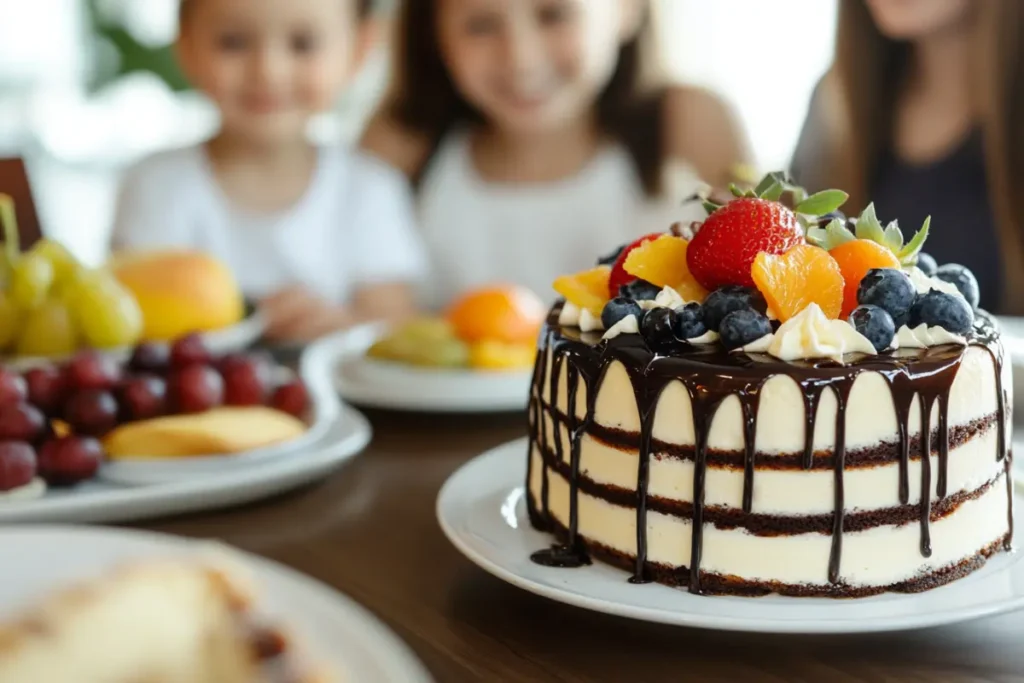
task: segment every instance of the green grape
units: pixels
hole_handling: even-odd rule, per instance
[[[15,263],[11,274],[10,295],[14,303],[24,310],[33,310],[39,307],[47,298],[54,280],[54,268],[49,260],[38,254],[28,253],[20,257]]]
[[[55,241],[45,239],[36,243],[28,253],[36,255],[50,262],[54,272],[54,286],[61,286],[81,267],[77,260],[64,245]]]
[[[68,308],[58,301],[51,299],[27,314],[16,346],[17,354],[27,356],[61,356],[73,354],[78,349],[78,340],[73,319]]]
[[[469,358],[469,350],[467,344],[453,338],[428,344],[420,344],[415,357],[418,364],[431,367],[453,368],[466,366]]]
[[[454,331],[451,325],[445,320],[441,318],[418,318],[410,321],[398,327],[394,333],[395,336],[422,341],[446,341],[454,338]]]
[[[143,316],[134,296],[107,271],[92,271],[81,278],[73,289],[67,292],[66,301],[71,310],[85,340],[91,346],[97,348],[110,348],[134,344],[140,339],[143,329]]]
[[[0,350],[6,350],[12,345],[21,327],[21,313],[6,292],[0,292]]]

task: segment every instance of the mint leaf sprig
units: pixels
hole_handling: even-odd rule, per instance
[[[856,221],[853,232],[839,220],[832,220],[825,228],[813,227],[807,231],[807,238],[810,243],[828,250],[855,239],[863,239],[873,241],[889,249],[897,258],[904,267],[916,265],[918,256],[929,234],[931,217],[926,218],[922,227],[909,242],[904,243],[904,238],[896,220],[892,221],[883,228],[872,203],[868,205]]]

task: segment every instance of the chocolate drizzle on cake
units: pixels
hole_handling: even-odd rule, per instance
[[[719,346],[693,346],[681,343],[672,349],[651,350],[640,335],[623,335],[605,342],[595,335],[560,327],[556,305],[542,335],[530,401],[531,447],[547,450],[543,388],[547,384],[556,463],[564,463],[561,423],[556,414],[563,363],[566,369],[570,505],[566,543],[533,554],[532,560],[545,565],[576,566],[590,562],[578,532],[581,440],[594,422],[597,397],[606,372],[615,362],[622,363],[633,389],[640,420],[636,495],[636,557],[630,582],[643,583],[652,580],[652,566],[647,559],[647,526],[649,475],[653,430],[659,399],[669,383],[680,382],[689,395],[694,429],[691,554],[688,582],[690,592],[702,593],[701,570],[709,432],[719,405],[731,395],[740,399],[744,436],[742,513],[749,514],[753,508],[758,410],[762,386],[772,375],[789,375],[802,390],[805,413],[805,438],[801,464],[810,470],[815,462],[814,435],[822,392],[832,390],[836,400],[835,440],[832,447],[835,490],[828,577],[831,584],[841,585],[842,542],[845,525],[844,477],[846,468],[846,408],[854,383],[861,372],[879,373],[889,387],[897,420],[899,461],[899,502],[909,504],[910,414],[914,397],[918,395],[922,427],[918,438],[922,471],[919,516],[921,554],[931,555],[930,529],[932,480],[930,455],[932,450],[931,412],[938,406],[937,450],[938,454],[937,491],[939,500],[946,498],[950,431],[948,423],[949,394],[966,351],[964,346],[946,345],[923,350],[852,358],[847,364],[825,361],[782,362],[770,357],[727,352]],[[1012,537],[1012,482],[1009,473],[1011,457],[1006,450],[1006,404],[1002,378],[1003,359],[994,322],[984,313],[978,314],[971,346],[986,348],[994,362],[997,395],[998,458],[1006,462],[1011,527],[1005,542],[1008,548]],[[540,501],[527,496],[531,522],[541,530],[559,528],[549,509],[548,461],[543,458]],[[587,395],[583,418],[578,416],[577,386],[582,383]],[[533,477],[532,457],[528,457],[527,486]]]

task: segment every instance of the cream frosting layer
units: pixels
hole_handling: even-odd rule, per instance
[[[932,555],[925,558],[920,551],[920,528],[918,524],[886,525],[844,534],[839,579],[850,586],[889,586],[956,564],[977,554],[980,550],[1004,538],[1009,529],[1007,513],[1009,501],[1003,473],[997,481],[976,499],[968,500],[950,514],[930,524]],[[701,571],[735,576],[750,581],[773,581],[789,584],[827,586],[832,536],[815,532],[783,536],[756,536],[743,529],[720,529],[709,523],[703,529]],[[578,531],[583,537],[631,556],[636,556],[636,511],[578,491]],[[692,521],[648,510],[647,519],[647,560],[674,567],[690,566]],[[569,527],[570,486],[564,478],[549,470],[549,511],[553,518]],[[530,488],[533,498],[539,502],[543,476],[540,455],[534,450]]]
[[[830,513],[835,509],[833,469],[803,470],[758,469],[753,476],[752,512],[761,514],[800,515]],[[998,476],[1004,470],[1004,462],[997,460],[997,430],[994,422],[989,429],[958,447],[949,449],[947,472],[947,495],[975,490]],[[844,498],[846,511],[873,510],[899,506],[899,463],[893,462],[883,465],[847,469],[844,473]],[[638,456],[636,451],[622,450],[584,434],[580,444],[580,473],[594,482],[632,491],[637,489]],[[648,495],[675,501],[692,502],[694,461],[655,454],[649,460]],[[705,476],[705,505],[741,509],[745,474],[742,470],[707,466]],[[920,460],[908,462],[909,504],[920,502],[922,464]],[[937,455],[930,457],[931,500],[937,500],[939,463]],[[563,444],[562,459],[568,465],[570,456],[569,436],[565,428],[558,430]],[[545,421],[545,439],[551,453],[557,453],[549,416]]]
[[[804,446],[805,414],[803,394],[798,384],[787,375],[779,374],[769,378],[762,387],[755,438],[756,450],[762,454],[802,452]],[[846,441],[848,449],[874,446],[879,443],[896,441],[898,433],[897,420],[891,392],[884,378],[878,372],[864,371],[855,379],[848,401],[846,416]],[[990,353],[982,347],[970,346],[965,351],[949,396],[948,419],[950,427],[961,426],[997,413],[996,366]],[[639,433],[641,425],[633,387],[624,366],[613,361],[604,375],[595,404],[595,423],[605,427]],[[689,394],[681,382],[672,382],[664,389],[657,406],[653,428],[653,438],[668,443],[689,446],[694,445],[694,428]],[[743,450],[742,411],[738,397],[730,396],[719,405],[707,439],[709,449]],[[833,392],[825,390],[818,405],[813,444],[816,450],[831,450],[835,442],[836,400]],[[568,412],[567,368],[562,362],[558,382],[556,406],[563,414]],[[915,396],[909,415],[909,435],[919,434],[921,422],[919,399]],[[551,405],[550,373],[554,370],[549,347],[546,375],[540,389],[542,402]],[[576,415],[582,419],[585,415],[588,397],[586,384],[580,379],[577,390]],[[1002,384],[1007,396],[1007,405],[1012,405],[1011,365],[1004,362]],[[938,424],[939,408],[934,404],[929,421],[933,427]],[[1009,442],[1010,423],[1006,424]]]

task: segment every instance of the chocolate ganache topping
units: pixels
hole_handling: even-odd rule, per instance
[[[833,392],[837,402],[835,437],[830,458],[834,479],[834,508],[831,521],[830,583],[838,585],[844,531],[850,531],[844,504],[844,475],[846,468],[846,407],[854,382],[861,372],[877,372],[887,383],[898,422],[899,502],[906,507],[909,500],[908,469],[912,444],[920,449],[922,472],[919,510],[920,552],[925,557],[931,556],[930,523],[933,514],[932,477],[940,501],[947,496],[947,475],[950,434],[948,411],[950,391],[968,347],[980,347],[992,356],[997,394],[997,459],[1005,463],[1010,531],[1003,544],[1008,548],[1012,537],[1012,495],[1011,460],[1006,441],[1007,404],[1002,381],[1003,353],[996,324],[989,315],[978,310],[967,346],[954,344],[884,352],[877,355],[852,354],[841,363],[831,360],[781,361],[768,355],[727,352],[720,344],[696,346],[681,342],[653,346],[640,335],[622,335],[609,339],[558,324],[562,304],[555,305],[542,332],[529,405],[530,442],[545,450],[544,411],[551,416],[556,464],[563,461],[562,421],[568,431],[570,507],[566,542],[534,553],[531,559],[540,564],[566,568],[591,562],[578,534],[581,437],[602,427],[594,423],[596,400],[607,369],[614,362],[620,362],[628,374],[639,412],[640,428],[636,482],[636,557],[631,582],[643,583],[651,580],[647,551],[648,484],[655,410],[662,392],[670,382],[681,382],[690,396],[695,437],[692,452],[685,455],[694,461],[689,591],[701,594],[701,554],[705,518],[704,491],[708,457],[708,435],[718,406],[731,395],[739,398],[743,420],[743,513],[751,513],[756,469],[755,438],[761,389],[769,377],[789,375],[800,386],[805,410],[805,435],[801,466],[805,469],[821,466],[822,456],[813,452],[818,403],[826,390]],[[526,496],[533,526],[546,531],[557,525],[550,515],[548,497],[549,460],[544,458],[540,501]],[[928,426],[934,405],[938,407],[937,431],[923,427],[918,438],[911,439],[908,428],[914,395],[919,396],[922,425]],[[557,415],[554,400],[564,364],[568,381],[568,404],[565,416]],[[585,387],[586,407],[579,419],[577,386],[581,380]],[[543,405],[541,384],[548,377],[552,406]],[[938,472],[931,473],[930,453],[938,452]],[[532,477],[533,459],[528,457],[527,490]]]

